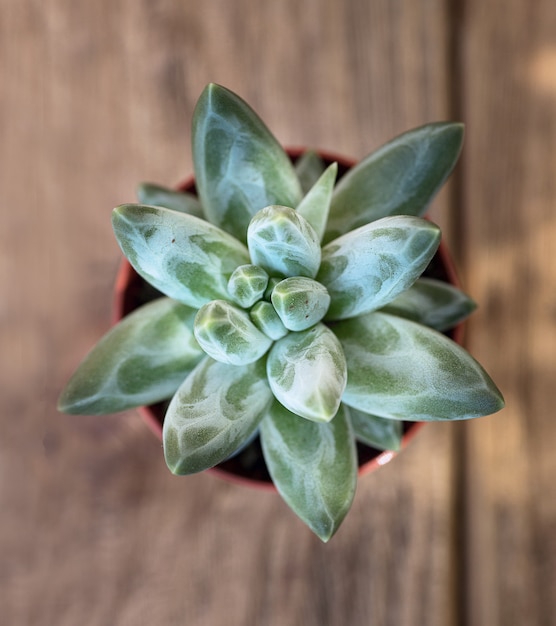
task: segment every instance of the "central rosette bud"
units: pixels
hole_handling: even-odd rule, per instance
[[[249,253],[253,263],[237,267],[230,276],[227,287],[230,300],[213,300],[202,307],[196,317],[194,330],[196,339],[204,351],[215,360],[235,365],[243,365],[257,361],[268,351],[273,342],[285,337],[290,331],[297,332],[308,330],[322,320],[330,305],[331,299],[326,288],[314,279],[319,269],[321,258],[320,239],[309,223],[293,209],[279,206],[269,206],[257,213],[251,221],[247,235]]]
[[[318,421],[329,421],[337,412],[346,382],[346,361],[337,337],[321,322],[329,309],[332,300],[327,289],[315,279],[321,264],[320,237],[308,221],[295,210],[281,206],[269,206],[257,213],[251,221],[247,233],[247,243],[251,263],[238,266],[229,277],[227,285],[228,298],[213,300],[200,307],[195,319],[194,334],[198,343],[207,355],[224,364],[247,367],[265,357],[269,384],[273,394],[283,406],[303,417]]]

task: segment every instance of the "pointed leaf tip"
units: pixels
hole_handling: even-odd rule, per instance
[[[114,326],[87,355],[68,383],[60,397],[58,405],[60,411],[69,414],[95,415],[113,413],[139,406],[152,404],[171,397],[187,375],[204,355],[193,336],[193,321],[196,311],[167,298],[160,298],[137,309]]]
[[[243,365],[257,361],[266,353],[272,344],[272,340],[260,331],[251,320],[247,312],[232,305],[228,301],[214,300],[203,306],[198,312],[195,318],[194,333],[199,344],[206,353],[217,361],[233,365]]]
[[[337,163],[332,163],[319,178],[303,199],[297,208],[297,212],[305,218],[311,224],[321,241],[325,232],[328,219],[330,204],[338,169]]]
[[[303,193],[307,193],[316,182],[326,169],[325,163],[316,151],[312,150],[306,150],[298,159],[295,164],[295,170],[300,181]]]
[[[275,310],[286,328],[292,331],[300,331],[305,330],[320,322],[326,313],[330,304],[330,297],[325,287],[311,279],[303,277],[292,277],[283,280],[275,286],[270,297]]]
[[[113,210],[112,221],[115,234],[122,251],[134,268],[144,279],[166,295],[190,306],[199,307],[211,300],[228,297],[228,280],[235,268],[249,262],[249,255],[245,246],[229,234],[209,223],[191,215],[160,207],[140,205],[123,205]]]
[[[409,216],[391,216],[368,224],[342,236],[326,245],[322,250],[322,260],[317,279],[327,288],[331,298],[331,303],[326,319],[337,320],[355,317],[383,307],[412,285],[425,269],[437,250],[440,240],[440,229],[426,219]]]
[[[223,364],[206,357],[191,373],[182,384],[170,403],[163,425],[163,441],[166,463],[173,473],[182,475],[201,472],[225,460],[252,437],[273,398],[267,382],[263,363],[259,362],[241,366]]]
[[[317,423],[302,419],[275,402],[261,423],[260,430],[264,457],[274,484],[285,501],[297,516],[324,542],[329,541],[339,527],[350,508],[355,493],[357,478],[357,456],[353,434],[347,413],[342,406],[332,421],[328,423]]]
[[[432,200],[454,168],[462,148],[463,136],[463,125],[459,123],[441,122],[422,126],[403,133],[363,159],[340,180],[334,191],[324,242],[327,242],[366,223],[391,215],[406,215],[423,216]]]
[[[321,250],[320,241],[317,234],[309,222],[295,210],[289,207],[275,205],[264,208],[255,215],[250,222],[247,233],[248,246],[252,262],[266,270],[272,276],[278,276],[291,277],[302,276],[312,278],[316,275],[321,261]]]
[[[301,198],[301,187],[290,159],[261,119],[249,105],[232,91],[211,83],[202,94],[194,111],[192,135],[193,158],[197,189],[208,220],[232,234],[241,241],[245,241],[248,223],[255,213],[266,206],[274,204],[296,207]]]
[[[382,309],[383,312],[400,316],[430,327],[441,332],[451,329],[464,320],[476,309],[476,303],[462,291],[452,285],[439,280],[428,278],[420,278],[407,290],[401,294]]]
[[[267,372],[269,384],[277,400],[292,412],[306,419],[323,422],[330,421],[337,412],[346,384],[347,374],[345,358],[340,344],[332,331],[320,323],[308,330],[289,334],[274,344],[267,358]]]
[[[145,205],[158,206],[189,214],[202,219],[204,217],[201,205],[197,197],[190,193],[178,191],[159,185],[145,182],[140,184],[137,188],[137,195],[139,203]]]
[[[504,406],[502,395],[482,366],[463,348],[443,335],[429,328],[397,316],[378,312],[334,324],[334,330],[344,350],[348,371],[348,381],[343,399],[347,405],[368,413],[386,418],[413,421],[440,421],[470,419],[495,413]]]

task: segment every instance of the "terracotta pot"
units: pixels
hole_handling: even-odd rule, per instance
[[[268,490],[275,490],[265,466],[258,437],[238,455],[209,470],[231,481]],[[126,259],[123,259],[116,279],[113,304],[113,321],[117,322],[139,306],[161,295],[138,275]],[[424,274],[459,286],[453,262],[445,246],[441,243],[439,248],[429,267]],[[381,451],[358,443],[359,475],[362,476],[389,462],[397,453],[392,451]],[[162,439],[162,426],[167,403],[160,403],[138,409],[157,438]],[[355,165],[354,161],[331,153],[318,151],[327,164],[338,162],[338,179],[349,169]],[[402,450],[425,424],[421,422],[403,422]],[[463,337],[463,325],[460,324],[446,334],[461,345]],[[191,177],[176,188],[182,191],[195,192],[195,178]],[[294,163],[304,153],[305,149],[299,148],[293,148],[286,150]]]

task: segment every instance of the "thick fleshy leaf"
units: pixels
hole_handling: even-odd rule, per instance
[[[68,383],[59,400],[59,410],[65,413],[91,415],[108,414],[143,405],[148,405],[171,397],[188,374],[202,357],[203,353],[193,335],[193,321],[197,311],[167,298],[161,298],[139,308],[121,321],[108,332],[86,357]]]
[[[284,279],[277,277],[270,277],[267,288],[262,298],[270,303],[271,299],[272,293],[277,284],[278,284]]]
[[[342,406],[331,422],[318,424],[299,418],[275,401],[260,427],[261,441],[266,464],[274,484],[285,501],[301,520],[324,542],[328,541],[336,531],[349,510],[355,493],[357,478],[357,459],[353,433],[345,411]]]
[[[311,225],[321,241],[324,235],[328,218],[331,199],[338,168],[336,163],[332,163],[318,180],[303,199],[297,208],[297,212],[305,218]]]
[[[371,414],[393,419],[427,421],[466,419],[491,414],[501,409],[504,403],[501,394],[487,373],[465,350],[443,335],[429,328],[397,316],[377,312],[335,324],[334,331],[344,349],[348,370],[348,380],[343,400],[347,405]]]
[[[205,89],[198,100],[193,119],[192,146],[197,189],[208,220],[245,242],[247,229],[250,220],[260,209],[275,204],[296,207],[301,199],[302,194],[300,184],[290,159],[262,121],[249,105],[235,94],[221,86],[210,84]]]
[[[279,275],[284,277],[303,276],[314,278],[318,270],[321,260],[321,249],[319,237],[308,221],[291,208],[282,206],[268,206],[257,213],[250,223],[247,232],[248,246],[251,257],[253,263],[261,267],[271,275]]]
[[[164,421],[163,432],[164,453],[168,467],[174,474],[191,474],[210,468],[226,459],[251,438],[272,400],[272,394],[268,385],[263,361],[241,366],[223,364],[206,357],[189,375],[171,401]]]
[[[238,304],[244,308],[249,308],[262,298],[268,285],[269,277],[267,273],[261,268],[255,265],[248,264],[237,267],[232,274],[228,283],[228,291],[231,298]]]
[[[439,245],[440,231],[437,226],[424,219],[408,216],[393,216],[373,222],[341,237],[326,245],[322,250],[322,263],[316,279],[328,289],[332,300],[326,319],[333,320],[345,319],[366,313],[384,306],[413,284],[430,262]]]
[[[189,215],[164,208],[140,205],[123,205],[113,210],[112,222],[116,237],[125,255],[135,269],[144,279],[166,295],[183,303],[198,308],[210,300],[228,297],[227,283],[236,266],[250,262],[248,252],[244,245],[222,230],[205,221]]]
[[[203,211],[200,202],[196,196],[190,193],[177,191],[158,185],[150,183],[141,183],[137,189],[137,196],[140,204],[163,207],[181,212],[204,219]]]
[[[420,278],[412,286],[383,308],[383,312],[400,316],[412,320],[440,331],[444,331],[454,327],[470,315],[476,308],[475,302],[458,288],[439,280],[427,278]]]
[[[319,283],[311,279],[303,277],[290,277],[277,284],[272,293],[271,300],[274,307],[285,327],[292,331],[302,331],[320,322],[326,313],[330,304],[330,297],[326,288]]]
[[[249,313],[251,319],[258,329],[274,341],[279,339],[288,334],[288,330],[283,324],[274,307],[270,302],[264,301],[260,301],[252,307]]]
[[[295,170],[299,179],[303,193],[306,194],[314,185],[326,169],[326,166],[322,158],[313,150],[308,150],[301,155],[295,164]]]
[[[400,450],[403,431],[403,425],[402,421],[393,419],[388,419],[368,414],[353,408],[349,407],[349,414],[356,439],[367,445],[382,450],[391,450],[396,451]]]
[[[278,401],[295,414],[310,420],[323,422],[330,421],[336,414],[345,388],[347,375],[345,358],[340,344],[332,331],[322,324],[318,324],[311,329],[296,333],[291,333],[275,343],[268,356],[267,363],[268,379],[273,392]]]
[[[433,198],[451,172],[459,156],[463,140],[463,125],[458,123],[434,123],[414,129],[399,136],[365,158],[341,179],[334,192],[326,234],[324,240],[326,242],[374,220],[391,215],[407,215],[422,216]]]
[[[205,352],[215,360],[232,365],[244,365],[258,360],[266,353],[272,344],[272,340],[260,331],[252,322],[247,312],[234,306],[227,301],[215,300],[206,304],[198,311],[194,325],[194,334],[199,344]]]

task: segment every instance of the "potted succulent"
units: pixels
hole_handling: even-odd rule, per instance
[[[153,185],[141,185],[138,204],[118,206],[113,213],[113,230],[137,281],[154,287],[139,307],[121,320],[88,354],[60,395],[59,410],[73,414],[107,414],[145,405],[164,406],[162,434],[165,459],[172,473],[191,475],[259,449],[273,483],[288,505],[325,542],[334,534],[350,507],[357,483],[357,440],[379,449],[399,449],[403,423],[475,418],[498,411],[504,405],[501,394],[483,368],[460,346],[443,333],[461,322],[475,306],[459,289],[430,275],[439,262],[440,229],[422,216],[459,156],[463,133],[461,124],[441,123],[427,125],[401,135],[347,171],[333,162],[328,164],[315,153],[296,154],[295,165],[257,115],[239,96],[213,83],[203,91],[194,112],[192,142],[195,179],[185,190],[173,191]]]

